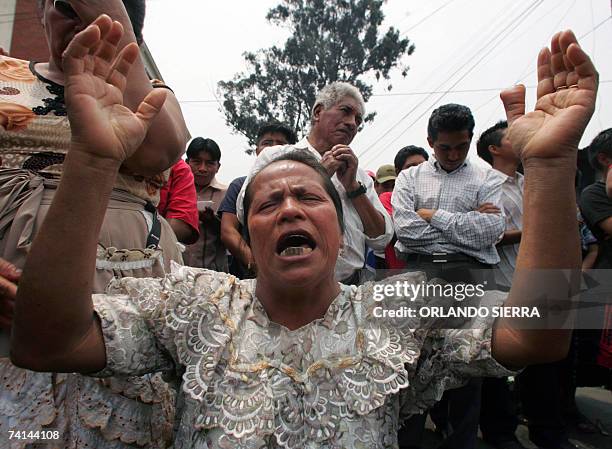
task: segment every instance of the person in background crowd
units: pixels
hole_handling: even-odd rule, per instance
[[[497,245],[500,262],[495,272],[497,287],[509,292],[511,286],[522,233],[523,199],[524,177],[518,170],[520,159],[508,138],[507,121],[501,121],[482,133],[477,143],[477,154],[484,160],[498,173],[502,183],[501,205],[506,218],[506,226],[502,240]],[[508,378],[484,378],[482,386],[482,399],[480,417],[480,426],[483,438],[490,445],[498,449],[523,449],[515,434],[518,425],[517,408],[508,384]]]
[[[429,160],[429,155],[426,150],[420,147],[412,145],[409,145],[399,150],[394,159],[394,164],[395,170],[398,176],[402,171],[414,166],[417,166],[426,161]]]
[[[428,142],[436,157],[416,167],[401,172],[397,179],[392,201],[394,225],[398,241],[395,245],[401,258],[408,263],[408,270],[424,270],[429,277],[444,279],[449,282],[460,282],[474,284],[486,284],[492,277],[485,272],[500,261],[495,245],[505,229],[505,219],[500,209],[502,182],[492,169],[480,167],[467,159],[475,124],[470,110],[465,106],[447,103],[433,111],[428,124]],[[431,413],[437,427],[447,437],[442,447],[452,449],[475,448],[480,411],[481,378],[474,378],[464,387],[446,392],[442,400]],[[421,415],[422,424],[412,423],[414,427],[406,431],[412,434],[410,445],[418,447],[426,417]]]
[[[70,141],[78,138],[83,129],[72,127],[66,115],[64,50],[74,35],[92,23],[101,14],[107,14],[98,25],[114,49],[127,49],[134,68],[124,79],[123,103],[133,111],[149,93],[165,91],[167,100],[137,152],[123,163],[112,183],[111,200],[106,208],[95,197],[87,204],[91,211],[102,211],[104,218],[101,228],[89,230],[95,234],[92,248],[95,257],[82,280],[93,282],[93,292],[102,293],[112,278],[162,276],[169,272],[172,261],[182,262],[175,235],[164,219],[159,217],[155,207],[167,172],[184,151],[188,134],[177,100],[166,85],[150,81],[138,53],[137,45],[141,44],[145,12],[145,0],[98,0],[59,2],[41,0],[36,3],[50,54],[48,62],[29,62],[4,56],[0,57],[0,139],[3,143],[0,153],[0,255],[18,268],[24,267],[26,257],[30,259],[31,241],[42,228],[51,204],[56,197],[58,184],[65,173],[65,163],[74,156]],[[94,447],[102,449],[134,447],[129,443],[136,441],[151,448],[166,447],[171,439],[174,419],[174,392],[160,375],[129,378],[117,377],[103,381],[75,374],[36,373],[13,366],[4,351],[0,356],[0,376],[3,380],[0,390],[0,441],[15,447]],[[60,244],[69,247],[83,224],[75,222],[66,228]],[[58,431],[59,439],[44,443],[33,436],[43,431]],[[28,431],[25,439],[9,441],[9,431]],[[81,184],[93,183],[94,176],[81,175]],[[0,340],[8,339],[8,331],[0,332]],[[60,264],[66,260],[57,259],[53,263]]]
[[[250,248],[244,239],[242,233],[242,227],[236,215],[236,206],[238,195],[246,179],[246,175],[235,179],[231,182],[217,212],[221,217],[221,240],[232,256],[232,260],[229,266],[229,273],[234,275],[241,279],[253,278],[255,274],[255,267]],[[297,139],[294,131],[284,124],[276,122],[261,126],[257,133],[255,154],[259,155],[264,148],[280,145],[295,144]]]
[[[186,245],[195,243],[198,239],[199,235],[199,222],[197,206],[197,199],[193,174],[189,166],[182,158],[172,168],[167,182],[160,192],[160,200],[158,208],[159,213],[167,220],[177,237],[178,241]]]
[[[392,193],[395,183],[396,175],[395,166],[388,164],[379,167],[377,171],[374,185],[380,201],[381,194],[385,192]],[[367,247],[366,256],[366,268],[373,269],[374,274],[378,270],[383,270],[388,268],[387,264],[385,260],[385,251],[374,251]]]
[[[589,159],[591,164],[602,178],[586,188],[582,192],[580,200],[580,209],[586,223],[598,241],[598,253],[593,268],[600,270],[612,268],[612,199],[608,194],[607,187],[612,169],[612,127],[601,132],[594,138],[589,147]],[[600,384],[612,385],[612,354],[612,306],[607,305],[601,324],[603,331],[597,335],[593,332],[583,338],[583,346],[587,347],[583,352],[584,358],[597,364],[592,365],[592,377],[601,379]]]
[[[612,269],[612,200],[608,195],[606,189],[606,181],[611,170],[612,158],[612,127],[599,133],[590,145],[588,150],[591,164],[601,176],[601,180],[584,189],[580,199],[580,209],[586,223],[599,242],[599,253],[593,268],[600,269]]]
[[[495,272],[497,286],[507,291],[511,284],[521,239],[523,200],[524,177],[518,170],[520,163],[518,155],[513,151],[512,146],[507,137],[507,121],[501,121],[492,127],[483,132],[477,144],[478,155],[492,166],[502,181],[502,188],[501,205],[506,218],[506,225],[502,240],[497,245],[500,261]]]
[[[379,167],[376,174],[375,183],[375,189],[378,195],[384,192],[392,192],[394,188],[395,184],[395,180],[397,176],[394,166],[390,164],[386,164]]]
[[[325,167],[341,197],[347,226],[344,236],[344,244],[338,257],[336,269],[337,279],[343,284],[356,285],[361,283],[361,270],[364,266],[366,245],[373,250],[383,250],[393,237],[393,227],[391,219],[380,202],[374,190],[372,180],[358,165],[358,160],[350,145],[363,121],[365,106],[362,95],[356,87],[344,82],[333,82],[322,89],[318,94],[312,109],[310,134],[295,145],[267,149],[258,156],[251,173],[255,172],[282,153],[298,149],[312,153]],[[237,215],[239,220],[243,220],[242,200],[245,190],[244,185],[239,195]]]
[[[217,210],[227,191],[227,186],[217,181],[216,176],[220,167],[221,151],[217,143],[213,140],[208,138],[196,137],[189,144],[186,153],[186,161],[192,171],[197,195],[197,207],[198,211],[200,236],[196,243],[187,246],[183,255],[184,260],[186,265],[201,268],[206,268],[217,271],[227,271],[227,262],[226,251],[221,240],[221,222],[217,214]]]
[[[429,154],[423,148],[410,145],[399,150],[394,159],[394,169],[397,177],[404,170],[422,163],[429,159]],[[395,250],[395,244],[398,238],[394,235],[392,240],[385,249],[384,265],[380,265],[381,268],[388,269],[400,269],[405,268],[406,263],[397,257]],[[391,217],[393,214],[391,200],[393,192],[383,192],[378,196],[381,202]]]

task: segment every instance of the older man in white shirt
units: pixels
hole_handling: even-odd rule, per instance
[[[323,88],[317,96],[312,110],[311,127],[309,135],[296,144],[268,148],[259,155],[249,175],[250,178],[271,161],[283,153],[296,150],[308,151],[318,159],[326,169],[341,197],[345,222],[344,243],[339,255],[336,267],[336,278],[341,282],[347,284],[360,284],[360,272],[364,265],[366,245],[374,250],[384,251],[385,246],[391,241],[393,234],[393,226],[389,216],[379,200],[370,177],[358,165],[357,157],[349,146],[356,134],[365,114],[365,106],[363,98],[358,89],[348,83],[334,82]],[[237,214],[240,221],[244,222],[243,197],[249,180],[248,178],[238,198]]]

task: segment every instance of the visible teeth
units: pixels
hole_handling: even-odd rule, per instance
[[[308,254],[313,251],[310,247],[289,247],[285,249],[279,254],[282,256],[296,256]]]

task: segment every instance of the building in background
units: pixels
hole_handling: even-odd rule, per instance
[[[36,0],[1,0],[0,5],[0,47],[9,52],[12,57],[20,59],[44,62],[48,60],[48,50],[42,26],[37,13]],[[164,80],[146,44],[144,42],[140,49],[143,62],[150,78]]]

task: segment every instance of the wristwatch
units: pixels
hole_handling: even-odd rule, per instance
[[[347,196],[349,199],[353,199],[361,195],[366,193],[367,191],[366,187],[360,182],[357,183],[359,183],[359,187],[351,192],[347,192]]]

